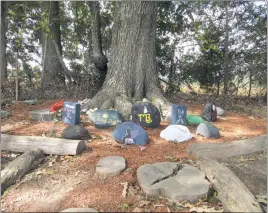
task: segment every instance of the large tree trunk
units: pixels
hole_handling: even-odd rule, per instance
[[[64,70],[61,63],[54,44],[53,41],[55,41],[59,49],[61,55],[62,55],[61,36],[60,26],[59,1],[45,1],[43,7],[48,14],[49,19],[48,23],[48,27],[50,32],[46,32],[45,33],[46,29],[42,29],[42,35],[43,57],[43,70],[41,82],[41,86],[44,88],[51,88],[52,86],[65,85],[65,79]]]
[[[158,74],[156,68],[156,48],[155,44],[156,38],[156,2],[150,1],[143,2],[133,1],[125,1],[121,2],[117,2],[117,8],[114,26],[113,27],[113,33],[111,55],[111,66],[108,71],[105,81],[101,89],[89,103],[84,106],[92,108],[96,107],[100,107],[104,104],[106,108],[112,107],[113,99],[118,110],[125,111],[124,108],[129,107],[133,100],[140,100],[145,97],[150,100],[151,100],[159,107],[162,112],[163,117],[169,117],[170,104],[164,97],[158,85]],[[124,104],[116,104],[117,101]]]
[[[1,78],[1,83],[5,81],[7,77],[6,60],[6,46],[5,29],[5,21],[6,15],[5,17],[6,7],[6,2],[2,1],[1,2],[1,24],[0,43],[1,46],[0,51],[1,51],[0,56],[0,60]]]
[[[91,36],[92,56],[92,61],[97,69],[98,69],[100,76],[100,84],[101,86],[104,81],[107,73],[107,65],[108,61],[102,50],[101,32],[100,19],[100,9],[99,2],[97,1],[87,1],[92,16],[91,19]]]
[[[228,91],[229,75],[229,67],[228,69],[229,61],[229,43],[229,28],[228,9],[228,2],[226,2],[225,7],[226,18],[225,21],[225,41],[224,46],[225,50],[224,61],[224,92],[226,95]]]

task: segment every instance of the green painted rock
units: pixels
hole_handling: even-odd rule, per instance
[[[86,140],[91,138],[90,134],[89,134],[88,130],[83,127],[79,125],[75,125],[73,126],[69,126],[63,130],[62,137],[66,139],[79,140]]]
[[[10,116],[10,112],[6,111],[1,111],[1,119],[4,118],[6,118]]]
[[[204,119],[202,117],[194,115],[188,115],[186,119],[188,125],[199,125],[199,124],[204,122]]]

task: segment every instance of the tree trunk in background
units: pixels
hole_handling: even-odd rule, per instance
[[[5,27],[5,21],[6,15],[5,17],[6,7],[6,2],[2,1],[1,2],[1,34],[0,40],[1,44],[0,52],[1,50],[0,56],[1,76],[1,83],[5,81],[7,78],[6,60],[6,48]]]
[[[99,2],[97,1],[87,1],[92,16],[91,23],[91,39],[92,53],[93,53],[92,57],[92,61],[97,69],[98,69],[100,76],[100,85],[101,83],[101,86],[105,79],[107,72],[107,65],[108,61],[105,55],[103,54],[102,49],[101,35],[100,16],[100,9]]]
[[[252,72],[250,68],[249,75],[249,87],[248,96],[250,99],[251,95],[252,83]]]
[[[229,51],[229,28],[228,9],[228,3],[226,3],[225,6],[226,19],[225,20],[225,42],[224,46],[225,50],[224,63],[224,92],[226,95],[228,91],[229,75],[229,70],[228,66],[229,62],[229,55],[228,57]]]
[[[119,108],[129,107],[132,103],[132,100],[141,100],[145,97],[148,99],[153,101],[161,110],[164,117],[169,117],[170,104],[164,97],[159,87],[158,76],[156,68],[156,21],[157,15],[156,6],[156,2],[150,1],[141,2],[135,1],[125,1],[121,2],[117,2],[117,8],[115,20],[113,28],[113,32],[111,52],[111,65],[109,69],[104,83],[101,89],[89,103],[84,106],[87,108],[102,107],[103,105],[107,108],[115,106],[118,110],[117,100],[124,105]]]
[[[54,45],[53,40],[55,41],[60,51],[60,54],[62,54],[61,35],[60,26],[59,1],[44,1],[43,3],[44,9],[48,12],[49,16],[49,31],[48,36],[45,35],[45,29],[43,29],[41,33],[43,50],[43,70],[41,82],[41,86],[44,88],[49,88],[61,85],[65,85],[65,78],[64,71],[58,56]]]

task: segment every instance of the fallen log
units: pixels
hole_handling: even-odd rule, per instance
[[[236,156],[248,154],[256,152],[261,151],[264,149],[267,149],[267,135],[264,135],[253,138],[251,138],[243,140],[238,140],[226,143],[220,143],[222,144],[217,143],[201,144],[191,144],[191,145],[187,147],[187,152],[197,158],[202,157],[208,157],[212,159],[222,159],[231,157]]]
[[[218,193],[218,197],[222,203],[225,211],[236,212],[263,212],[259,204],[256,200],[252,194],[247,188],[233,172],[225,166],[207,157],[203,157],[198,160],[198,164],[200,168],[204,172],[206,176],[213,185]]]
[[[35,149],[37,150],[29,150],[9,163],[1,172],[1,192],[2,192],[11,185],[13,184],[20,179],[29,171],[37,166],[42,161],[44,156],[44,152],[40,149]]]
[[[42,149],[45,154],[66,155],[75,155],[79,154],[86,148],[86,144],[85,141],[79,140],[74,140],[55,138],[46,137],[34,136],[18,136],[1,134],[1,149],[3,150],[17,152],[25,152],[28,150],[35,149],[39,148]]]

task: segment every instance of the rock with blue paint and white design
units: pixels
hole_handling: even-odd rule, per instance
[[[124,145],[133,144],[143,146],[147,144],[148,144],[148,135],[146,131],[141,127],[132,122],[124,122],[117,127],[112,134],[113,138],[119,143]]]

